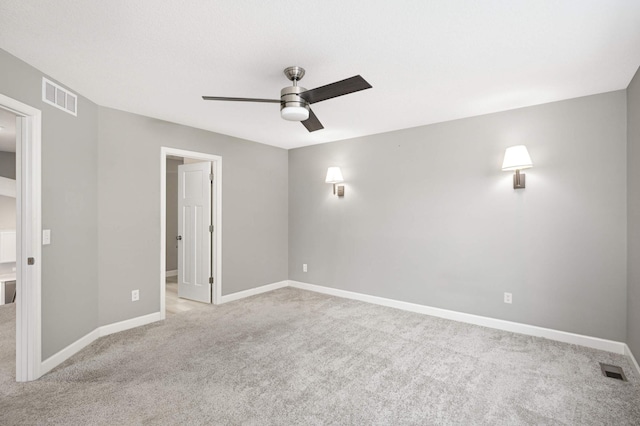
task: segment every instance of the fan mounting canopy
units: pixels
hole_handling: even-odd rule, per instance
[[[304,68],[296,66],[293,66],[285,68],[284,73],[287,78],[291,81],[296,81],[300,80],[304,77],[305,73],[305,72]]]

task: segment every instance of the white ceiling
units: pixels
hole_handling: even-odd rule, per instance
[[[16,152],[16,116],[12,113],[4,109],[0,108],[0,152]]]
[[[0,46],[98,104],[286,148],[310,145],[626,88],[640,63],[640,0],[627,0],[425,1],[333,1],[195,0],[182,2],[173,0],[58,0],[50,3],[37,0],[2,0],[0,7]],[[300,85],[310,89],[360,73],[374,88],[312,105],[325,129],[309,134],[301,124],[280,119],[278,104],[263,104],[203,101],[201,95],[278,98],[280,89],[290,84],[281,71],[291,65],[303,66],[307,72]]]

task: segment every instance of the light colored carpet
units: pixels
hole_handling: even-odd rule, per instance
[[[38,381],[25,384],[14,383],[13,344],[12,307],[0,309],[0,423],[4,425],[27,424],[63,424],[67,425],[208,424],[286,425],[291,424],[463,424],[514,425],[518,424],[621,425],[640,424],[640,382],[623,356],[542,339],[514,334],[290,288],[283,289],[219,306],[174,315],[163,322],[103,337]],[[631,381],[621,382],[603,376],[598,361],[621,365]]]

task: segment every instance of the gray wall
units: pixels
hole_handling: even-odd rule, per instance
[[[42,359],[47,358],[96,328],[98,324],[97,225],[97,106],[82,96],[78,96],[78,116],[74,117],[41,101],[41,89],[43,73],[0,49],[0,93],[42,110],[42,222],[43,228],[52,230],[52,244],[42,248]]]
[[[288,154],[286,150],[107,108],[100,108],[99,145],[99,240],[100,324],[107,324],[159,311],[160,259],[160,147],[164,146],[218,155],[223,157],[222,202],[222,291],[224,295],[287,279],[288,207],[287,172]],[[140,302],[130,302],[133,289],[140,289]]]
[[[15,152],[8,152],[0,151],[0,176],[12,179],[16,179],[16,156]]]
[[[183,164],[183,160],[167,159],[166,164],[166,250],[165,267],[166,271],[175,271],[178,267],[178,247],[176,238],[178,234],[178,166]]]
[[[627,89],[627,109],[628,155],[627,159],[628,181],[628,287],[627,312],[627,343],[635,357],[640,361],[640,169],[640,71],[638,71]]]
[[[354,139],[289,150],[289,279],[447,309],[621,341],[626,335],[626,91],[621,91]],[[527,189],[515,191],[512,187],[512,173],[500,170],[506,146],[527,144],[535,167],[526,171]],[[341,166],[345,180],[346,197],[336,198],[324,180],[328,165]],[[513,305],[503,304],[503,292],[513,293]],[[308,263],[308,273],[302,273],[302,263]]]

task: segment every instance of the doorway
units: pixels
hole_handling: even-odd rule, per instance
[[[17,116],[7,110],[0,108],[0,343],[0,371],[3,376],[11,376],[16,365],[15,335],[16,329],[16,308],[15,304],[16,294],[16,256],[17,252],[16,229],[17,222],[16,199],[16,132]]]
[[[16,289],[16,381],[21,382],[33,380],[41,377],[41,218],[41,111],[16,100],[0,94],[0,108],[5,113],[11,114],[15,119],[15,261]]]
[[[211,210],[210,217],[212,217],[211,226],[207,231],[211,231],[210,255],[211,263],[210,272],[200,274],[199,281],[206,279],[207,288],[202,290],[210,291],[211,296],[209,300],[214,304],[219,304],[221,299],[221,246],[222,238],[221,233],[222,191],[222,160],[220,156],[165,147],[161,147],[161,267],[160,282],[161,318],[165,320],[167,305],[167,288],[171,288],[169,281],[178,282],[178,263],[181,240],[176,238],[182,237],[181,232],[175,231],[175,235],[170,235],[171,231],[167,232],[167,220],[179,222],[177,204],[175,212],[167,209],[168,201],[170,205],[173,200],[167,200],[167,187],[177,186],[177,178],[179,177],[178,166],[182,167],[188,172],[194,172],[192,164],[205,163],[210,163],[212,184],[209,188],[211,199],[209,206]],[[204,172],[200,169],[199,173],[189,173],[193,176],[203,176]],[[167,170],[175,172],[176,176],[169,175]],[[172,182],[173,177],[176,182]],[[192,290],[193,286],[188,291]]]
[[[0,306],[15,303],[16,293],[16,255],[17,251],[16,230],[17,221],[16,200],[16,130],[17,116],[6,109],[0,109]],[[6,307],[6,309],[13,309],[16,307]],[[12,319],[15,320],[15,314]]]

